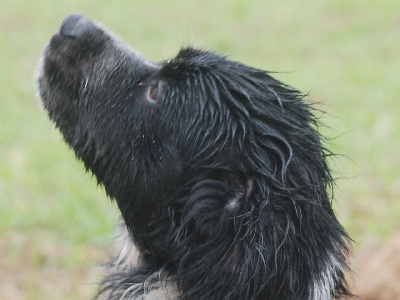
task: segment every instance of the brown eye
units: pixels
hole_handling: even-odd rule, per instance
[[[157,104],[160,100],[161,91],[164,84],[162,81],[159,81],[152,83],[149,87],[147,96],[147,100],[152,104]]]

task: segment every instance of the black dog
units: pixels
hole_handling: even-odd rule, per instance
[[[100,26],[79,15],[71,15],[64,22],[45,50],[41,74],[39,78],[39,91],[45,107],[66,141],[117,203],[123,219],[119,254],[109,267],[109,275],[102,284],[98,297],[113,299],[157,299],[161,297],[175,299],[330,299],[348,295],[343,274],[347,270],[348,236],[336,218],[330,204],[332,179],[326,160],[330,154],[321,143],[321,136],[317,131],[318,121],[301,93],[272,78],[268,73],[227,59],[215,53],[191,49],[181,50],[176,58],[160,63],[150,63]]]

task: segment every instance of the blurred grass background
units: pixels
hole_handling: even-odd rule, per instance
[[[392,244],[400,228],[400,98],[400,4],[394,0],[267,1],[263,0],[243,1],[177,1],[84,1],[0,0],[0,299],[86,299],[93,295],[98,280],[92,268],[106,258],[118,214],[116,208],[105,196],[103,190],[75,159],[39,104],[35,89],[35,69],[43,48],[66,15],[73,12],[83,13],[109,27],[147,57],[156,61],[170,58],[183,46],[191,45],[230,54],[231,58],[262,69],[284,72],[276,76],[287,83],[310,94],[311,99],[323,102],[322,109],[329,113],[323,118],[328,127],[324,129],[325,135],[336,138],[329,143],[332,150],[343,155],[332,164],[338,178],[335,205],[339,217],[354,240],[355,282],[367,282],[362,276],[380,277],[378,267],[363,273],[363,266],[369,262],[375,250]]]

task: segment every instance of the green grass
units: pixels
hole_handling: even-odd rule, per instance
[[[396,1],[263,1],[96,1],[60,1],[0,0],[0,256],[0,278],[7,278],[0,295],[1,299],[45,299],[56,293],[58,299],[78,299],[92,294],[94,286],[83,284],[91,281],[88,269],[106,255],[100,250],[108,247],[118,213],[91,176],[86,173],[48,119],[35,94],[35,69],[43,48],[66,15],[72,12],[82,12],[108,26],[151,60],[162,60],[173,56],[181,46],[191,45],[230,54],[232,58],[263,69],[282,72],[276,76],[289,84],[309,93],[311,99],[323,102],[322,108],[329,113],[323,118],[328,127],[323,129],[326,135],[337,138],[330,142],[332,150],[343,155],[333,165],[338,176],[335,206],[342,221],[361,249],[391,237],[400,225],[400,119],[399,48],[400,9]]]

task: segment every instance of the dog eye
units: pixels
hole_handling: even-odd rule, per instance
[[[151,84],[148,89],[147,98],[148,101],[153,104],[157,104],[160,100],[162,89],[164,85],[163,81],[158,81]]]

